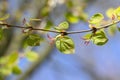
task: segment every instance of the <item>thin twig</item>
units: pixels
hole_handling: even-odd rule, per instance
[[[49,32],[58,33],[62,33],[60,31],[50,30],[45,29],[33,28],[32,26],[26,27],[14,25],[12,25],[5,23],[0,23],[0,25],[3,25],[9,27],[10,27],[23,28],[25,29],[36,30]]]
[[[70,31],[66,33],[68,34],[73,34],[82,33],[89,32],[93,31],[93,29],[89,29],[87,30],[75,31]],[[101,26],[98,28],[95,29],[98,30],[110,27],[112,25],[116,24],[120,22],[120,20],[116,21],[113,21],[115,22],[102,26]]]
[[[89,32],[93,31],[93,29],[84,30],[78,31],[66,31],[62,32],[54,30],[41,29],[37,28],[33,28],[32,26],[26,27],[14,25],[9,24],[5,23],[0,23],[0,25],[4,25],[8,27],[12,27],[21,28],[33,30],[45,31],[48,32],[59,33],[72,34],[82,33]],[[101,26],[98,28],[95,29],[98,30],[110,27],[112,25],[116,24],[120,22],[120,20],[116,21],[115,21],[109,24],[102,26]]]

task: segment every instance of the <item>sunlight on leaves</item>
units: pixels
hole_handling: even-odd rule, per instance
[[[25,57],[30,61],[36,61],[37,60],[39,55],[35,52],[33,51],[28,51],[25,53]]]
[[[93,35],[91,39],[93,43],[99,46],[101,46],[107,43],[108,41],[108,40],[104,32],[103,31],[99,31],[97,32]]]
[[[83,39],[88,40],[91,38],[92,34],[90,32],[89,34],[85,34],[85,37],[84,35]]]
[[[22,73],[21,68],[20,70],[19,65],[18,67],[17,65],[12,68],[12,73],[16,75],[18,75]]]
[[[90,18],[89,23],[94,24],[96,24],[100,22],[104,19],[104,16],[100,13],[96,13],[98,14],[95,14]]]
[[[8,64],[9,65],[13,64],[17,62],[19,56],[18,53],[14,52],[15,53],[10,54],[8,61],[7,65]]]
[[[68,13],[65,15],[68,22],[69,21],[71,23],[75,23],[79,22],[79,17],[78,16],[74,16],[72,13]]]
[[[61,23],[56,27],[54,28],[57,30],[65,30],[69,28],[69,26],[68,22],[65,21]]]
[[[114,9],[116,10],[114,11],[119,20],[120,20],[120,7],[116,8],[118,9]]]
[[[114,9],[113,8],[109,8],[106,12],[107,17],[112,18],[113,14],[114,14]]]
[[[49,19],[46,23],[45,27],[43,28],[49,30],[50,30],[50,29],[53,25],[53,24]]]
[[[73,54],[75,51],[74,47],[75,48],[73,40],[67,36],[61,36],[57,38],[56,37],[56,42],[55,42],[57,49],[61,52],[65,54]]]
[[[0,67],[0,73],[3,75],[10,75],[12,72],[12,70],[10,66],[3,66],[5,67]]]
[[[30,34],[25,41],[24,45],[25,47],[28,46],[39,46],[40,45],[40,41],[41,41],[40,35],[36,34]]]

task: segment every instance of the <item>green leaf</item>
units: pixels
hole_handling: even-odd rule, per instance
[[[83,38],[83,39],[88,40],[91,38],[92,34],[90,33],[88,34],[86,34]]]
[[[81,12],[83,13],[79,15],[79,20],[85,21],[86,22],[88,18],[88,14],[87,14],[83,12]]]
[[[120,7],[116,8],[118,9],[115,9],[114,13],[115,11],[115,13],[119,20],[120,18]]]
[[[5,67],[0,67],[0,74],[1,74],[5,76],[10,75],[12,72],[12,70],[10,66],[3,66]]]
[[[74,48],[74,43],[72,39],[67,36],[61,36],[57,38],[56,39],[56,43],[55,41],[57,49],[61,52],[67,54],[71,54],[75,52],[75,48],[74,50],[75,46]]]
[[[39,35],[37,34],[30,34],[25,41],[25,47],[26,45],[29,46],[39,46],[40,44],[41,39]]]
[[[59,27],[55,27],[56,30],[65,30],[69,28],[69,26],[68,22],[65,21],[61,23],[57,26]]]
[[[8,63],[6,64],[11,65],[17,62],[19,56],[18,53],[14,52],[15,53],[10,54],[8,61]]]
[[[108,40],[104,32],[103,31],[99,31],[97,32],[93,35],[91,39],[93,42],[95,44],[99,46],[101,46],[107,43],[108,41]]]
[[[35,52],[33,51],[27,51],[25,55],[28,60],[31,61],[36,61],[37,60],[39,55]]]
[[[112,18],[113,14],[114,14],[114,9],[113,8],[109,8],[106,12],[107,17]]]
[[[9,58],[8,56],[4,56],[0,58],[0,65],[2,65],[3,63],[3,65],[7,63]]]
[[[116,26],[118,25],[114,24],[108,28],[108,31],[109,35],[114,36],[117,30],[117,27]]]
[[[71,23],[75,23],[79,22],[79,17],[72,14],[72,13],[68,13],[65,15],[68,22],[69,21]]]
[[[0,28],[0,40],[4,39],[3,38],[3,29]]]
[[[49,15],[50,9],[47,5],[45,8],[44,6],[42,10],[41,11],[41,15],[44,17]]]
[[[98,14],[95,14],[90,18],[89,23],[93,24],[97,24],[101,22],[104,18],[104,16],[100,13],[96,13]]]
[[[53,24],[49,19],[46,23],[46,25],[44,29],[45,29],[49,30],[53,25]]]
[[[2,20],[4,20],[8,19],[10,15],[8,14],[6,14],[0,18],[0,22]]]
[[[12,73],[16,75],[18,75],[22,73],[21,68],[20,70],[19,65],[18,67],[17,65],[12,68]]]

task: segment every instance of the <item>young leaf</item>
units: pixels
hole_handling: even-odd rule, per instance
[[[38,54],[36,52],[32,51],[29,51],[25,53],[26,58],[31,61],[36,61],[38,58]]]
[[[49,30],[53,25],[53,24],[49,19],[46,23],[46,25],[44,29],[45,29]]]
[[[8,19],[10,15],[9,14],[5,14],[4,16],[0,18],[0,22],[2,20],[4,20]]]
[[[69,0],[68,0],[66,4],[68,8],[72,8],[74,4],[73,1]]]
[[[88,40],[91,38],[92,34],[90,33],[88,34],[86,34],[83,38],[83,39]]]
[[[18,53],[15,52],[13,53],[9,56],[8,63],[6,64],[10,65],[14,64],[18,59],[19,55],[18,57]]]
[[[2,65],[3,63],[3,65],[7,63],[9,58],[8,56],[4,56],[0,58],[0,65]]]
[[[7,76],[5,75],[10,75],[12,72],[12,70],[10,66],[3,66],[5,67],[0,67],[0,74],[4,75]]]
[[[104,16],[100,13],[96,13],[98,14],[95,14],[90,18],[89,23],[94,24],[96,24],[100,22],[104,19]]]
[[[25,45],[32,46],[39,46],[40,44],[41,39],[39,35],[37,34],[30,34],[25,41]]]
[[[65,30],[69,28],[69,26],[68,22],[65,21],[61,23],[57,26],[59,27],[55,27],[56,30]]]
[[[42,10],[41,11],[41,15],[44,17],[49,15],[50,9],[47,5],[45,8],[44,6]]]
[[[79,21],[79,17],[72,14],[72,13],[68,13],[65,15],[68,22],[69,21],[71,23],[77,23]]]
[[[12,68],[12,73],[16,75],[18,75],[22,73],[21,68],[20,70],[19,65],[18,67],[17,65]]]
[[[120,18],[120,7],[116,8],[118,9],[115,9],[114,13],[115,11],[115,13],[119,20]]]
[[[57,38],[56,37],[56,42],[55,42],[57,49],[61,52],[66,54],[70,54],[74,53],[75,49],[74,51],[75,46],[74,48],[74,43],[72,39],[67,36],[61,36]]]
[[[112,18],[112,17],[114,14],[114,10],[115,9],[111,8],[107,10],[106,13],[107,17]]]
[[[99,46],[101,46],[105,44],[105,42],[106,44],[108,40],[104,32],[103,31],[99,31],[97,32],[93,35],[91,39],[93,42],[95,44]]]

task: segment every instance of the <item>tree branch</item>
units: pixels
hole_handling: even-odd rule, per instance
[[[5,23],[0,23],[0,25],[3,25],[9,27],[13,27],[25,29],[36,30],[47,32],[60,33],[61,33],[65,34],[63,33],[68,34],[74,34],[81,33],[90,32],[94,30],[92,29],[85,30],[77,31],[64,31],[64,32],[53,30],[41,29],[37,28],[33,28],[33,26],[26,27],[22,26],[13,25]],[[98,30],[110,27],[112,25],[116,24],[120,22],[120,20],[116,20],[118,21],[115,21],[109,24],[101,26],[98,28],[95,29]]]

